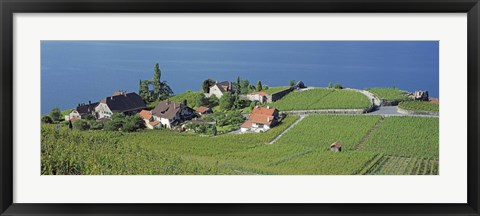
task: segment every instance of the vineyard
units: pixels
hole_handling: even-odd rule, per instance
[[[97,131],[71,131],[66,128],[57,129],[52,125],[42,125],[42,174],[47,175],[55,174],[60,175],[82,174],[87,175],[130,175],[135,174],[154,175],[178,175],[187,174],[210,175],[251,175],[255,174],[282,175],[300,174],[305,175],[344,175],[355,174],[378,175],[438,175],[438,118],[400,117],[388,117],[382,122],[380,116],[360,116],[312,115],[305,118],[272,145],[266,144],[298,119],[298,116],[288,116],[276,127],[264,133],[230,134],[212,137],[187,133],[181,133],[169,130],[148,130],[132,133]],[[343,149],[340,154],[329,151],[329,145],[336,140],[343,142]],[[370,134],[370,130],[381,121],[380,127]],[[365,139],[366,143],[359,149],[358,144]]]
[[[399,103],[398,107],[406,110],[423,111],[439,111],[439,104],[433,103],[426,101],[405,101],[400,103]]]
[[[439,118],[419,117],[388,117],[372,135],[367,141],[361,150],[372,152],[382,153],[388,155],[407,157],[412,157],[428,159],[438,160],[439,156]]]
[[[313,89],[305,91],[298,91],[292,92],[286,96],[279,100],[270,105],[280,110],[306,110],[329,109],[361,109],[368,108],[371,103],[366,96],[358,92],[349,90],[329,89],[315,88],[317,89]]]
[[[374,94],[378,98],[390,101],[397,100],[406,100],[408,99],[407,92],[397,88],[367,88],[366,90]]]

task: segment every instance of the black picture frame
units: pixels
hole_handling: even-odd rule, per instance
[[[1,139],[0,158],[0,212],[4,215],[210,215],[214,214],[221,215],[233,214],[239,215],[392,215],[479,215],[479,158],[480,154],[478,146],[479,136],[478,120],[480,83],[479,78],[480,46],[479,41],[480,5],[478,0],[338,0],[234,0],[130,0],[71,0],[0,0],[1,22],[1,56],[0,60],[1,74],[1,89],[0,100],[2,104],[0,112],[0,135]],[[467,13],[468,17],[468,162],[468,203],[464,204],[276,204],[86,204],[21,204],[13,203],[13,124],[13,53],[13,13],[83,13],[95,13],[133,13],[137,12],[148,13],[170,13],[174,12],[213,13],[223,12],[230,13],[262,12],[269,13],[320,13],[324,12],[333,13],[345,12],[350,13]]]

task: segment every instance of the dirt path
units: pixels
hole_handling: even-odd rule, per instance
[[[356,150],[360,150],[364,145],[367,141],[370,136],[379,128],[381,124],[385,119],[383,116],[379,121],[377,121],[375,125],[371,128],[369,130],[359,143],[357,144],[356,149]]]
[[[287,132],[293,127],[297,124],[302,120],[304,119],[306,115],[302,114],[304,115],[300,115],[299,119],[298,119],[286,129],[281,133],[275,137],[272,141],[269,142],[269,144],[272,144],[278,140],[281,136]]]

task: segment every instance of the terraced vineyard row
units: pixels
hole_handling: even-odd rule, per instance
[[[368,108],[371,103],[366,96],[358,92],[350,90],[328,89],[315,89],[304,91],[298,91],[292,92],[283,98],[271,104],[271,106],[275,107],[280,110],[286,111],[291,110],[307,110],[330,109],[361,109]]]
[[[415,158],[398,157],[390,156],[385,156],[366,172],[367,175],[438,175],[438,161],[429,159]]]

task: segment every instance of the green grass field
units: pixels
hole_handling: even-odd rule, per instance
[[[279,175],[352,175],[356,174],[381,175],[438,174],[438,118],[402,117],[390,117],[382,121],[380,116],[360,116],[310,115],[302,120],[273,144],[266,144],[297,120],[299,116],[288,116],[276,127],[264,133],[228,134],[214,137],[166,130],[147,130],[132,133],[97,131],[70,131],[64,127],[58,130],[52,125],[42,125],[41,158],[42,164],[41,169],[42,175],[69,175],[73,174],[92,175],[131,175],[135,174],[156,175],[252,175],[256,174]],[[344,144],[342,152],[337,153],[329,151],[329,144],[338,140]],[[360,142],[365,144],[359,148]]]
[[[263,91],[269,94],[271,94],[285,90],[289,88],[290,87],[285,87],[279,86],[281,87],[269,87],[268,89],[264,90]]]
[[[438,160],[439,156],[439,118],[419,117],[387,117],[376,131],[369,138],[361,150],[372,152],[382,153],[387,155],[407,157],[414,157]]]
[[[439,111],[439,104],[433,103],[426,101],[405,101],[399,103],[398,107],[406,110],[421,111]]]
[[[405,100],[409,99],[407,95],[406,94],[407,92],[403,90],[396,88],[367,88],[366,90],[372,93],[377,97],[380,99],[383,99],[388,101],[399,100]]]
[[[305,91],[298,91],[292,92],[281,99],[272,103],[271,106],[283,111],[294,110],[308,110],[331,109],[361,109],[368,108],[371,103],[366,96],[358,92],[350,90],[341,90],[318,88],[314,89]]]

